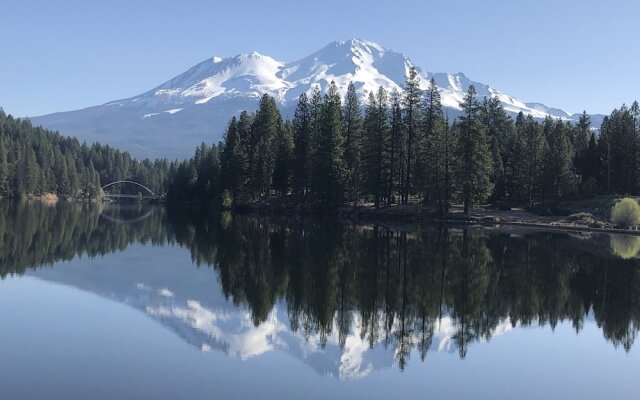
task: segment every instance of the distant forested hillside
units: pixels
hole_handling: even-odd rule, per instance
[[[33,126],[29,120],[13,118],[0,109],[0,197],[14,197],[18,198],[35,196],[51,193],[64,197],[81,198],[94,198],[100,195],[102,185],[118,180],[127,179],[134,180],[149,187],[158,194],[163,194],[169,167],[167,160],[151,160],[137,161],[127,153],[104,145],[80,143],[77,139],[65,137],[57,133]]]

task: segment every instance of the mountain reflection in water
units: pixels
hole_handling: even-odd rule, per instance
[[[640,313],[640,272],[637,237],[590,235],[440,226],[401,228],[341,224],[334,221],[299,220],[195,213],[184,209],[166,209],[161,207],[27,203],[0,202],[0,276],[26,274],[50,281],[64,283],[133,306],[176,332],[186,341],[205,351],[214,349],[247,359],[277,348],[308,360],[319,372],[350,379],[393,364],[403,370],[413,358],[425,360],[432,351],[456,352],[463,359],[471,354],[474,342],[487,341],[516,327],[533,326],[554,327],[569,320],[578,334],[586,320],[595,320],[604,337],[614,346],[630,350],[638,333]],[[131,267],[123,263],[92,269],[75,263],[61,268],[38,268],[59,261],[117,253],[137,244],[143,244],[148,262]],[[155,255],[164,245],[189,249],[194,267],[188,269],[177,267]]]

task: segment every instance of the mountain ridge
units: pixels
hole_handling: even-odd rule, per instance
[[[99,141],[128,150],[136,157],[156,157],[181,158],[189,156],[199,143],[219,141],[230,118],[243,110],[255,111],[260,95],[267,93],[275,98],[285,117],[291,117],[300,93],[310,93],[316,85],[325,93],[331,81],[335,82],[341,95],[345,95],[348,84],[353,81],[357,92],[362,101],[381,85],[388,91],[401,90],[410,68],[415,67],[418,72],[421,88],[426,90],[430,79],[434,79],[439,86],[445,111],[455,118],[459,113],[459,104],[469,86],[475,85],[479,97],[497,97],[510,115],[515,115],[521,111],[539,119],[549,116],[574,122],[579,114],[570,114],[560,109],[549,107],[541,103],[525,102],[485,84],[471,80],[463,73],[426,72],[401,53],[388,49],[374,42],[361,39],[351,39],[344,41],[334,41],[308,56],[289,62],[280,61],[255,51],[224,58],[215,56],[207,58],[181,74],[139,95],[79,110],[55,113],[32,118],[34,123],[89,142]],[[593,122],[597,127],[601,117],[596,115]]]

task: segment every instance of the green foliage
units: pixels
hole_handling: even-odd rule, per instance
[[[231,209],[233,206],[233,197],[231,193],[228,189],[226,189],[222,192],[221,197],[221,203],[223,208],[226,209]]]
[[[637,226],[640,222],[640,206],[636,200],[631,198],[623,198],[614,205],[611,211],[611,220],[614,224],[627,227]]]
[[[151,160],[136,161],[128,153],[98,144],[88,145],[73,138],[66,138],[56,133],[37,127],[33,127],[28,120],[16,119],[0,110],[0,197],[28,197],[51,193],[64,197],[83,198],[97,198],[101,193],[101,185],[120,180],[133,180],[146,186],[159,195],[163,195],[170,168],[168,160]]]
[[[640,167],[640,133],[632,110],[625,106],[615,110],[603,120],[598,141],[598,151],[602,164],[601,182],[605,193],[620,194],[637,193],[639,188],[638,175],[637,171]]]
[[[311,178],[312,188],[319,198],[328,204],[339,204],[344,201],[346,177],[346,163],[344,157],[344,140],[342,128],[342,109],[340,96],[336,84],[332,81],[320,107],[320,117],[315,144],[312,154],[312,174]]]
[[[425,201],[437,202],[440,212],[447,211],[452,191],[451,158],[453,144],[448,125],[444,118],[439,90],[433,77],[426,92],[424,124],[424,134],[417,158],[416,182]]]
[[[390,131],[389,146],[389,173],[387,185],[387,205],[391,205],[394,200],[400,200],[402,191],[404,187],[406,161],[406,144],[404,139],[405,133],[402,110],[402,98],[400,93],[394,89],[391,94],[391,103],[389,127]]]
[[[209,202],[218,201],[223,185],[220,173],[221,167],[221,159],[218,145],[209,146],[203,143],[196,150],[194,158],[177,163],[172,162],[167,185],[167,197],[172,201],[192,201]]]
[[[274,98],[266,94],[261,97],[260,103],[253,122],[251,125],[251,133],[249,155],[249,178],[248,182],[249,198],[254,199],[263,196],[269,196],[272,183],[272,176],[275,165],[275,144],[277,136],[282,124],[282,119]]]
[[[544,160],[543,179],[543,199],[546,197],[551,197],[556,201],[561,197],[565,196],[571,193],[574,187],[572,159],[573,159],[573,152],[570,140],[570,133],[571,127],[566,125],[560,120],[555,121],[548,117],[544,122],[543,127],[548,146]]]
[[[239,127],[236,119],[234,116],[229,124],[228,128],[225,134],[221,157],[221,168],[226,172],[222,176],[223,182],[222,187],[232,193],[235,198],[240,197],[245,184],[245,179],[248,167],[243,149],[243,145]]]
[[[492,168],[492,163],[490,150],[484,127],[480,118],[480,105],[476,98],[475,88],[471,85],[461,105],[463,114],[456,125],[458,136],[456,152],[457,166],[456,178],[461,189],[461,195],[464,206],[464,212],[467,213],[472,205],[481,203],[487,199],[491,192],[493,186],[490,180]]]
[[[490,147],[492,162],[492,170],[491,181],[494,188],[491,198],[494,201],[503,201],[507,196],[507,180],[506,171],[508,166],[513,162],[512,158],[513,156],[510,145],[513,143],[513,122],[508,116],[497,97],[493,97],[489,99],[485,98],[482,105],[481,113],[487,136],[490,143]]]
[[[420,88],[417,70],[412,66],[407,77],[404,89],[403,103],[404,127],[406,131],[406,164],[405,168],[406,174],[404,181],[402,193],[402,200],[403,204],[408,204],[409,195],[414,191],[414,178],[416,165],[416,154],[420,151],[415,147],[421,143],[420,137],[422,133],[421,129],[422,119],[422,98],[423,94]]]
[[[281,124],[278,130],[274,145],[275,149],[275,156],[273,176],[273,188],[282,195],[286,195],[289,191],[291,184],[293,153],[293,145],[292,126],[288,121],[287,123]]]
[[[389,193],[385,186],[389,184],[389,172],[390,155],[387,151],[390,143],[388,120],[387,93],[381,86],[376,95],[370,93],[367,105],[365,117],[365,134],[364,157],[366,176],[365,183],[366,193],[373,196],[375,207],[381,206],[382,199]]]
[[[586,225],[590,225],[594,223],[596,221],[594,217],[591,213],[585,212],[578,212],[580,213],[571,214],[567,219],[572,222]]]
[[[293,189],[300,199],[303,199],[310,187],[310,147],[312,136],[312,118],[310,105],[306,93],[302,93],[297,104],[292,124],[294,145],[292,178],[293,180]]]
[[[346,167],[346,191],[347,201],[357,203],[361,195],[362,189],[362,165],[361,161],[362,155],[362,149],[363,121],[361,113],[361,108],[354,84],[351,82],[348,87],[343,113],[343,118],[342,125],[345,142],[344,154]]]
[[[462,114],[451,123],[445,118],[437,85],[433,80],[425,92],[421,90],[417,71],[411,69],[402,93],[386,93],[382,88],[368,95],[364,119],[354,84],[349,85],[344,106],[333,82],[324,97],[316,85],[309,94],[301,94],[291,123],[283,122],[274,99],[263,95],[254,118],[242,111],[239,120],[233,119],[221,145],[210,149],[221,152],[219,168],[205,174],[191,160],[171,165],[168,183],[169,190],[176,198],[191,200],[219,199],[222,189],[229,189],[237,203],[252,202],[275,191],[282,197],[292,192],[300,202],[309,197],[328,205],[357,202],[365,197],[377,206],[409,202],[410,197],[445,213],[453,201],[463,202],[466,211],[474,205],[489,201],[501,204],[555,209],[560,200],[565,201],[577,194],[640,193],[640,106],[623,107],[606,117],[600,136],[592,131],[588,115],[584,112],[576,125],[549,118],[542,122],[520,113],[513,122],[497,98],[477,99],[475,89],[471,86],[461,105]],[[60,172],[67,168],[68,159],[52,157],[59,179],[53,180],[67,191],[74,191],[74,174]],[[203,197],[196,188],[204,175],[210,184],[209,194]],[[21,185],[40,187],[41,178],[35,176]],[[2,185],[3,168],[2,146],[0,142],[0,189]],[[29,161],[21,167],[28,172]]]

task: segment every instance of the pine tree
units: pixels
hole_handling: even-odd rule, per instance
[[[580,192],[583,192],[583,188],[588,178],[585,170],[589,168],[587,164],[587,153],[589,145],[591,133],[591,126],[590,117],[585,110],[580,117],[576,129],[576,139],[574,145],[575,154],[574,155],[574,165],[579,178],[579,188]]]
[[[293,162],[293,189],[300,199],[302,200],[309,189],[310,165],[311,118],[311,112],[310,107],[306,93],[302,93],[299,98],[293,120],[294,159]]]
[[[638,138],[633,114],[627,106],[623,105],[620,109],[614,110],[611,115],[605,118],[601,127],[600,139],[598,142],[602,159],[605,160],[606,171],[604,180],[607,193],[625,194],[636,193],[638,189],[637,175],[638,163]]]
[[[360,104],[354,84],[352,82],[348,85],[343,114],[343,120],[342,125],[344,133],[345,143],[345,150],[344,150],[346,169],[346,189],[347,201],[357,203],[359,199],[361,191],[361,184],[360,180],[361,174],[362,130],[363,122],[360,108]]]
[[[445,122],[441,102],[440,92],[434,79],[432,77],[429,87],[426,92],[425,101],[424,126],[424,144],[420,153],[418,153],[418,174],[415,179],[419,183],[424,200],[437,201],[440,212],[444,211],[444,203],[445,153],[447,143]]]
[[[344,158],[344,140],[341,123],[342,117],[342,109],[340,95],[334,81],[332,81],[320,107],[319,124],[313,158],[312,183],[313,190],[327,205],[340,204],[344,199],[344,191],[346,176],[346,164]]]
[[[545,139],[540,126],[530,115],[525,118],[521,111],[516,121],[516,133],[513,139],[512,147],[513,151],[512,159],[516,161],[509,166],[513,168],[511,173],[507,172],[509,185],[507,185],[507,193],[512,198],[516,198],[527,201],[529,207],[533,206],[536,198],[541,193],[544,162],[547,147],[547,143]]]
[[[388,101],[387,94],[383,87],[380,87],[376,95],[370,92],[368,100],[365,117],[365,140],[364,147],[365,157],[367,192],[373,196],[374,200],[374,206],[378,207],[382,204],[383,197],[389,193],[387,186],[389,182],[388,176],[390,175],[388,169],[387,149],[390,147],[390,142],[388,120]]]
[[[72,191],[69,178],[68,168],[66,160],[64,156],[60,155],[57,159],[56,170],[56,180],[58,183],[57,193],[65,195],[70,195]]]
[[[66,161],[68,177],[69,187],[69,194],[73,197],[77,196],[80,189],[80,183],[77,170],[75,161],[71,155],[71,153],[67,153],[65,157],[66,157]],[[122,176],[126,177],[126,173],[123,173]]]
[[[390,206],[394,199],[395,193],[398,193],[398,200],[400,200],[400,192],[404,187],[405,172],[404,167],[406,160],[404,133],[402,117],[402,99],[400,94],[395,88],[391,94],[390,127],[389,160],[389,170],[387,188],[387,205]]]
[[[280,125],[276,139],[275,148],[276,146],[275,162],[273,176],[273,188],[282,195],[288,194],[290,188],[292,168],[293,150],[293,139],[291,123],[287,122]]]
[[[509,146],[513,132],[513,125],[511,120],[506,113],[500,101],[497,97],[485,98],[482,107],[482,114],[483,122],[490,145],[490,149],[492,157],[492,171],[491,181],[494,188],[491,198],[498,201],[503,200],[506,196],[506,188],[505,165],[514,162],[510,158],[511,152]]]
[[[245,184],[246,169],[247,167],[241,139],[237,121],[234,116],[229,124],[225,135],[221,160],[222,176],[224,180],[223,187],[228,190],[231,194],[234,204],[241,200],[242,196],[242,191]]]
[[[203,179],[204,195],[204,201],[208,203],[214,200],[220,191],[221,182],[220,181],[220,172],[221,164],[219,147],[214,144],[208,148],[203,161],[202,170],[198,175]]]
[[[88,177],[89,181],[87,195],[91,198],[95,198],[100,196],[101,188],[99,176],[96,170],[92,161],[90,161],[88,171]]]
[[[9,166],[7,160],[7,147],[4,140],[0,136],[0,197],[3,197],[9,194],[8,193],[7,181],[9,174]]]
[[[445,133],[443,145],[444,166],[443,173],[444,171],[443,186],[442,190],[443,196],[442,200],[443,204],[443,212],[449,212],[450,202],[454,191],[455,183],[455,179],[453,175],[454,171],[454,167],[455,157],[454,153],[457,146],[456,138],[452,133],[453,127],[449,126],[448,116],[445,120]]]
[[[274,98],[265,93],[262,97],[251,128],[251,142],[253,165],[250,165],[251,170],[251,174],[249,182],[250,196],[253,198],[263,195],[267,196],[270,194],[275,157],[275,153],[274,144],[279,128],[282,123],[282,119]]]
[[[253,170],[252,167],[255,166],[255,153],[254,143],[255,141],[252,135],[255,132],[252,130],[253,118],[247,111],[242,111],[237,121],[237,128],[242,149],[241,152],[243,156],[242,169],[244,171],[244,175],[242,179],[243,183],[239,195],[243,201],[249,196],[249,187],[248,183],[251,179]]]
[[[631,117],[630,136],[632,137],[631,148],[633,164],[634,165],[631,176],[632,181],[633,193],[639,190],[640,186],[640,174],[638,174],[638,170],[640,167],[640,104],[635,100],[629,110]]]
[[[603,192],[608,194],[611,193],[611,179],[612,161],[611,142],[612,140],[609,125],[609,116],[604,116],[600,131],[600,136],[598,142],[598,149],[599,157],[602,161],[603,169],[601,176],[601,182],[600,186],[603,188]]]
[[[40,172],[39,167],[36,161],[35,153],[32,148],[28,147],[24,151],[25,156],[23,160],[24,176],[24,189],[26,195],[41,194],[38,190],[40,185]]]
[[[315,85],[312,91],[309,103],[310,127],[309,154],[310,155],[309,162],[309,182],[311,186],[311,178],[314,160],[312,159],[314,154],[316,154],[321,139],[321,135],[320,131],[322,123],[321,120],[321,115],[323,100],[319,86]]]
[[[419,86],[419,78],[415,67],[411,67],[406,82],[404,90],[403,106],[404,114],[404,122],[406,133],[406,149],[407,153],[406,164],[406,177],[403,190],[402,199],[403,204],[407,204],[409,196],[413,188],[413,178],[415,167],[416,140],[420,137],[421,119],[421,104],[422,92]]]
[[[582,183],[581,189],[583,193],[592,194],[598,190],[598,180],[600,172],[602,168],[600,157],[598,153],[596,135],[592,131],[583,161],[583,168],[581,173]]]
[[[462,112],[458,122],[459,136],[456,152],[456,157],[458,164],[457,179],[461,188],[464,207],[464,212],[468,213],[470,206],[485,201],[493,189],[490,180],[492,161],[485,130],[481,120],[480,105],[476,97],[475,87],[471,84],[461,104]]]
[[[544,171],[542,199],[544,201],[551,197],[557,202],[561,196],[572,191],[574,185],[573,172],[573,150],[570,142],[569,133],[569,128],[560,120],[554,120],[548,117],[544,121],[543,127],[544,135],[547,142],[547,148],[546,155],[544,159]]]

